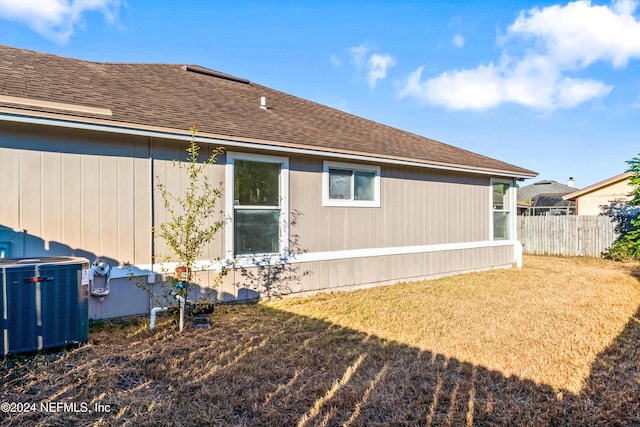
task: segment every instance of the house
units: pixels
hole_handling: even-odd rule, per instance
[[[567,185],[562,184],[551,180],[542,180],[526,186],[517,189],[518,205],[518,215],[532,215],[536,216],[543,215],[570,215],[575,214],[575,203],[571,200],[567,200],[563,199],[563,195],[576,191],[574,178],[569,178]]]
[[[597,183],[580,190],[569,193],[562,197],[567,201],[575,202],[577,215],[616,215],[619,213],[629,213],[630,207],[625,203],[631,199],[630,194],[633,190],[630,179],[634,172],[626,172]]]
[[[280,293],[303,293],[363,287],[493,268],[509,268],[518,260],[521,248],[515,232],[516,181],[537,176],[532,171],[384,125],[256,84],[251,81],[194,65],[97,63],[0,46],[0,162],[4,179],[0,191],[0,242],[7,257],[75,255],[99,260],[111,267],[107,280],[95,276],[89,306],[90,318],[108,318],[150,312],[150,295],[128,280],[124,262],[133,264],[135,276],[153,285],[158,282],[168,264],[159,263],[168,252],[165,243],[150,231],[168,218],[156,189],[159,182],[175,193],[185,186],[185,176],[171,164],[173,159],[185,159],[192,122],[200,127],[196,137],[204,152],[222,145],[225,154],[208,171],[213,180],[224,185],[223,216],[230,218],[223,233],[206,249],[193,298],[198,298],[224,263],[231,266],[220,291],[226,301]],[[259,178],[263,189],[262,197],[249,197]]]

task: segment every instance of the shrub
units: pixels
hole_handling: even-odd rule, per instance
[[[620,238],[606,251],[605,256],[607,258],[619,261],[640,260],[640,210],[637,210],[632,217],[623,217],[618,219],[618,230],[621,234]],[[627,172],[634,172],[630,179],[633,190],[629,195],[631,199],[628,203],[632,206],[640,207],[640,157],[635,157],[626,163],[630,164]]]

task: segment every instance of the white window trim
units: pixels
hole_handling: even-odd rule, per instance
[[[280,228],[279,243],[280,251],[277,255],[284,256],[288,256],[289,252],[289,161],[288,157],[283,157],[257,154],[234,152],[226,152],[226,159],[225,182],[225,210],[226,216],[229,220],[225,228],[225,253],[227,259],[261,256],[266,254],[235,255],[234,238],[234,225],[232,221],[234,217],[234,166],[235,160],[240,160],[255,161],[281,164],[280,185]],[[257,209],[263,208],[268,209],[265,207],[254,207]]]
[[[323,186],[322,191],[323,197],[322,206],[345,207],[381,207],[380,196],[380,172],[381,168],[378,166],[328,161],[323,161],[323,174],[322,178]],[[329,199],[329,168],[357,171],[370,172],[375,172],[374,185],[374,201]]]
[[[493,206],[493,184],[498,183],[509,184],[508,195],[509,208],[508,212],[510,213],[509,218],[509,239],[499,239],[499,241],[515,241],[517,236],[516,235],[517,230],[516,226],[517,200],[517,194],[514,180],[501,179],[497,178],[491,178],[489,185],[489,232],[490,240],[494,242],[494,232],[493,215],[494,211]]]

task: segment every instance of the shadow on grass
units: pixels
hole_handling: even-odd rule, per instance
[[[213,323],[218,326],[208,330],[190,330],[179,336],[166,319],[153,334],[141,322],[93,333],[89,345],[57,356],[46,355],[5,360],[0,375],[0,395],[3,402],[58,402],[88,406],[88,412],[42,411],[0,414],[0,421],[17,425],[84,425],[96,423],[103,425],[425,425],[640,425],[640,311],[631,319],[622,333],[596,360],[583,392],[576,395],[451,359],[324,322],[259,305],[222,307],[214,316]],[[94,412],[97,403],[101,408],[110,412]]]

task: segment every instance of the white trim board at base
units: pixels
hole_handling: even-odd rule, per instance
[[[312,262],[355,258],[385,256],[424,253],[459,250],[492,247],[513,246],[519,242],[513,241],[481,241],[479,242],[471,242],[431,245],[410,246],[402,247],[374,248],[334,251],[319,252],[290,255],[290,262]]]
[[[222,260],[216,261],[202,260],[197,262],[194,270],[201,271],[219,271],[224,268],[230,269],[237,268],[245,268],[287,264],[326,261],[346,259],[387,256],[462,250],[497,247],[506,247],[511,246],[515,248],[522,245],[519,241],[504,240],[500,241],[483,241],[445,244],[398,247],[360,249],[336,251],[317,252],[298,254],[291,254],[287,257],[279,255],[260,257],[241,257],[235,260]],[[164,264],[144,265],[137,266],[140,270],[159,273],[167,273],[175,270],[177,263],[162,263]],[[514,262],[521,265],[521,260],[517,260],[517,253],[514,248]]]

